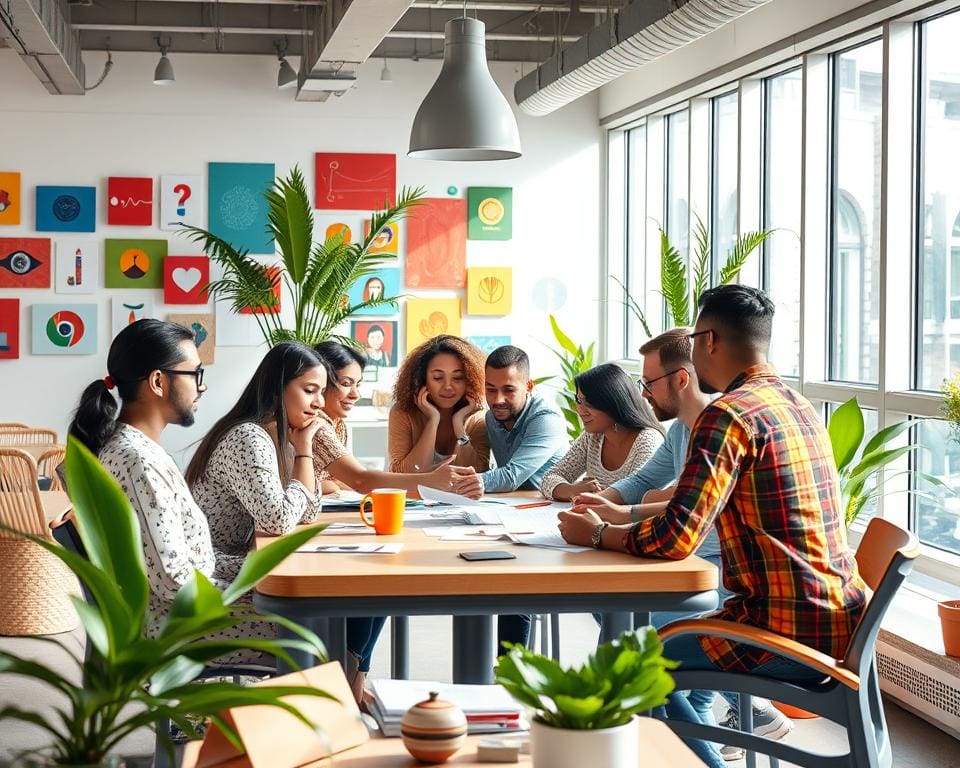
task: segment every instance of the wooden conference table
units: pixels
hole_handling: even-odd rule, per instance
[[[257,585],[253,601],[259,609],[286,617],[316,631],[325,641],[331,659],[346,660],[345,618],[369,616],[453,615],[453,682],[491,683],[494,663],[493,617],[498,614],[602,613],[603,621],[602,642],[616,637],[634,625],[648,624],[650,611],[706,611],[717,606],[718,572],[713,565],[695,556],[677,561],[645,559],[610,551],[569,552],[509,544],[505,542],[440,541],[418,528],[405,528],[398,536],[342,535],[320,537],[330,544],[403,543],[403,549],[397,554],[293,553]],[[457,555],[462,551],[507,548],[517,559],[467,562]],[[321,523],[358,522],[357,512],[323,513]],[[395,634],[394,656],[406,656],[405,632]],[[305,668],[316,662],[307,653],[290,651],[296,662]],[[266,545],[272,537],[257,536],[257,547]]]

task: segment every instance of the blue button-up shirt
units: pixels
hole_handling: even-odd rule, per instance
[[[497,467],[480,474],[485,492],[492,493],[539,489],[544,476],[565,454],[568,449],[568,441],[565,421],[562,415],[537,393],[533,392],[528,395],[527,401],[512,429],[508,430],[495,419],[491,410],[486,411],[486,425],[491,451],[496,461]]]

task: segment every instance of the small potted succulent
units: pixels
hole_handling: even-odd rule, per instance
[[[662,657],[662,645],[654,628],[647,627],[623,634],[619,639],[599,646],[582,667],[564,669],[554,660],[531,651],[519,644],[508,644],[509,652],[498,659],[494,677],[515,699],[534,710],[531,726],[531,742],[534,768],[581,768],[586,765],[621,766],[639,765],[639,739],[636,714],[662,705],[675,685],[668,671],[678,664]]]

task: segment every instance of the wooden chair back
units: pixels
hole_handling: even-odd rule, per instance
[[[45,521],[41,500],[39,495],[37,466],[33,458],[29,453],[13,447],[0,446],[0,522],[19,531],[50,538]],[[19,539],[15,534],[0,530],[0,540]]]
[[[43,445],[47,444],[54,445],[58,443],[58,437],[56,432],[52,429],[40,428],[31,428],[18,428],[6,430],[0,430],[0,446],[35,445]]]
[[[17,422],[0,422],[0,431],[7,431],[25,429],[30,429],[29,425],[23,423]]]
[[[44,451],[37,460],[38,476],[44,476],[50,479],[50,484],[48,490],[57,491],[63,491],[65,490],[56,469],[59,465],[65,461],[65,447],[59,446]]]

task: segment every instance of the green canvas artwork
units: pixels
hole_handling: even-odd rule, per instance
[[[161,239],[105,239],[105,288],[163,289],[163,264],[168,248],[168,241]]]
[[[512,188],[496,187],[470,187],[468,191],[468,239],[479,240],[508,240],[512,238]]]

